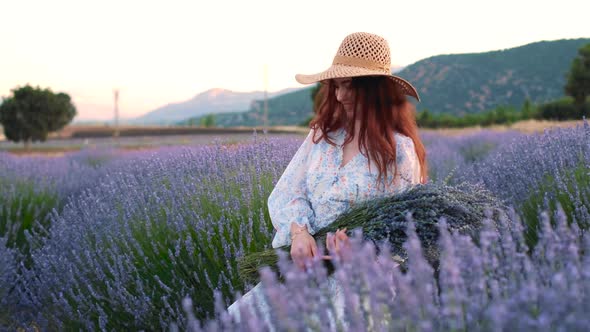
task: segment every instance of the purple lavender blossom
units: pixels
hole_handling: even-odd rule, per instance
[[[302,140],[257,138],[257,142],[230,146],[220,145],[163,148],[120,155],[115,150],[86,151],[57,158],[22,158],[0,153],[0,207],[17,206],[9,221],[17,224],[25,212],[47,221],[46,228],[24,233],[31,248],[31,266],[25,265],[23,256],[9,243],[0,243],[0,307],[12,306],[11,321],[4,320],[7,311],[0,309],[0,330],[37,323],[45,330],[135,330],[172,329],[195,331],[326,330],[482,330],[491,331],[584,330],[590,323],[590,240],[583,229],[590,222],[588,184],[577,180],[569,170],[590,165],[588,125],[574,129],[551,130],[531,137],[510,132],[497,136],[491,132],[452,138],[424,135],[433,180],[455,183],[466,181],[480,183],[516,207],[507,216],[488,216],[475,243],[468,237],[441,231],[440,272],[436,274],[424,258],[420,244],[411,225],[405,247],[408,253],[408,271],[401,271],[385,246],[378,251],[370,244],[361,243],[359,234],[354,235],[351,261],[335,262],[336,270],[331,279],[318,260],[304,274],[281,255],[279,267],[286,280],[282,283],[266,270],[261,270],[266,301],[273,307],[269,315],[241,307],[242,322],[236,322],[223,310],[239,295],[253,286],[240,284],[235,263],[237,256],[269,247],[273,232],[266,208],[266,198]],[[528,225],[517,205],[536,191],[543,191],[544,202],[534,209],[539,221],[538,240],[532,248],[527,242]],[[33,193],[52,192],[61,206],[46,211],[38,206],[25,204],[18,183],[32,183]],[[567,197],[570,206],[562,204],[559,197]],[[329,296],[334,289],[341,289],[336,297]],[[544,185],[550,176],[554,187]]]
[[[480,162],[473,163],[462,169],[457,178],[457,182],[464,181],[481,183],[500,197],[509,202],[519,202],[530,195],[531,190],[537,190],[547,175],[556,177],[558,186],[564,183],[560,180],[566,170],[581,166],[590,167],[590,127],[586,121],[583,126],[578,126],[574,128],[559,128],[548,130],[541,134],[534,134],[521,137],[499,147]]]
[[[310,328],[321,330],[334,330],[338,324],[352,330],[422,330],[443,331],[454,330],[477,331],[482,330],[499,331],[578,330],[590,323],[587,312],[590,308],[590,260],[579,253],[587,252],[590,243],[576,227],[568,227],[564,213],[554,215],[555,228],[546,220],[541,239],[530,256],[524,241],[522,224],[515,212],[495,220],[486,221],[487,227],[482,233],[478,243],[473,243],[470,237],[448,233],[441,222],[441,245],[444,252],[441,258],[440,273],[437,277],[421,255],[420,243],[414,231],[409,229],[407,247],[411,261],[407,272],[402,272],[394,263],[387,248],[382,248],[377,256],[371,244],[360,243],[358,233],[353,242],[353,254],[350,261],[337,264],[335,275],[345,292],[345,314],[339,316],[321,290],[328,286],[322,264],[314,264],[305,274],[281,256],[281,273],[288,276],[282,284],[263,270],[263,286],[273,309],[270,323],[250,308],[242,308],[242,313],[248,313],[251,320],[229,323],[222,309],[216,314],[224,319],[224,323],[209,321],[203,325],[226,331],[280,330]],[[339,317],[334,320],[319,317]]]
[[[235,272],[238,248],[243,248],[241,253],[269,248],[273,230],[271,224],[266,222],[266,198],[285,166],[299,141],[270,139],[262,142],[234,147],[212,146],[167,148],[136,155],[110,164],[109,171],[96,183],[68,201],[61,212],[52,214],[49,233],[41,248],[33,252],[34,266],[30,273],[35,276],[28,285],[32,297],[27,301],[60,328],[109,329],[124,327],[133,329],[166,328],[170,321],[183,316],[180,300],[189,294],[199,305],[196,314],[200,319],[211,316],[214,305],[214,292],[221,292],[225,304],[236,290],[245,291]],[[243,225],[250,225],[246,233],[241,231]]]

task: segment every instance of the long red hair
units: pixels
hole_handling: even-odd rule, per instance
[[[383,181],[388,178],[388,169],[394,168],[394,178],[397,172],[396,163],[396,142],[392,133],[400,133],[412,139],[421,168],[421,183],[427,183],[427,165],[425,148],[419,136],[414,107],[407,99],[400,87],[386,76],[364,76],[352,78],[351,88],[353,91],[355,104],[353,119],[360,119],[359,144],[360,152],[375,163],[379,172],[378,181]],[[343,144],[351,142],[354,138],[354,122],[347,118],[342,105],[337,101],[335,93],[336,87],[333,80],[327,80],[322,82],[314,102],[316,110],[316,115],[310,123],[310,129],[320,129],[321,135],[314,138],[314,144],[324,139],[331,145],[336,145],[327,134],[345,127],[348,134]]]

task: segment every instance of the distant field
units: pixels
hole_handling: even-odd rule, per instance
[[[82,126],[72,125],[65,128],[61,131],[51,134],[46,142],[40,143],[32,143],[30,151],[23,151],[23,144],[4,140],[0,140],[0,151],[6,151],[16,154],[38,154],[59,156],[66,152],[78,150],[82,148],[101,148],[110,147],[122,149],[143,149],[174,145],[195,145],[220,143],[225,144],[231,144],[259,139],[264,134],[261,128],[256,129],[257,136],[254,135],[254,128],[206,128],[184,127],[152,127],[128,126],[120,128],[120,134],[117,138],[113,136],[114,131],[113,127],[97,126]],[[267,135],[271,137],[290,136],[300,137],[307,132],[307,128],[289,127],[274,127],[269,129]]]
[[[119,126],[118,131],[120,137],[133,136],[157,136],[180,135],[220,135],[253,133],[254,127],[214,128],[187,127],[177,126]],[[111,137],[115,136],[116,129],[112,126],[90,125],[70,125],[57,132],[49,134],[50,139],[90,138],[97,137]],[[305,128],[293,126],[277,126],[267,129],[270,134],[276,134],[304,132]],[[2,128],[0,125],[0,141],[5,140]],[[255,129],[260,133],[264,130],[260,127]]]
[[[448,135],[460,135],[472,133],[484,130],[501,131],[514,130],[519,132],[528,133],[542,132],[546,129],[554,127],[574,127],[577,125],[583,125],[583,120],[573,121],[554,121],[534,120],[518,121],[511,125],[498,125],[487,127],[481,127],[455,128],[433,129],[421,129],[421,131],[428,131]]]
[[[119,137],[113,137],[115,129],[109,126],[71,125],[58,132],[50,134],[49,138],[46,142],[32,144],[30,152],[23,151],[22,144],[18,144],[4,140],[4,136],[0,135],[0,151],[7,151],[17,154],[28,154],[61,155],[66,152],[78,150],[85,147],[111,147],[123,149],[137,149],[154,148],[159,146],[178,145],[210,144],[216,142],[224,144],[231,144],[239,142],[245,142],[255,139],[254,128],[209,128],[187,127],[145,126],[120,126],[119,131]],[[482,130],[504,131],[511,130],[528,133],[541,132],[545,129],[553,127],[571,127],[583,124],[583,121],[564,121],[566,122],[528,120],[515,123],[511,126],[473,127],[457,129],[421,129],[422,132],[431,132],[451,136],[475,133]],[[275,126],[268,129],[268,135],[272,137],[289,135],[296,136],[302,136],[308,132],[308,128],[292,126]],[[256,128],[257,135],[262,135],[262,128]]]
[[[251,134],[255,128],[249,127],[221,128],[207,128],[184,126],[121,126],[118,128],[119,136],[123,137],[128,136],[156,136],[179,135],[217,135],[240,134],[246,133]],[[66,127],[62,130],[51,135],[52,138],[80,138],[103,137],[113,137],[117,128],[110,126],[72,125]],[[300,127],[288,126],[281,127],[272,127],[268,129],[268,133],[289,133],[301,131]],[[262,133],[262,128],[258,127],[257,131]]]

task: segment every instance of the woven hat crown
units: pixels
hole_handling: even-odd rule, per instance
[[[389,46],[387,42],[384,38],[374,34],[363,32],[356,32],[345,37],[340,46],[333,60],[331,67],[324,71],[319,73],[310,75],[298,74],[295,77],[299,83],[306,84],[337,78],[348,77],[373,76],[387,76],[392,80],[403,90],[404,94],[411,96],[420,101],[418,93],[415,87],[404,79],[391,73],[391,55]]]
[[[389,46],[386,40],[378,35],[362,32],[358,32],[349,35],[343,40],[334,59],[333,64],[348,65],[368,68],[374,70],[381,70],[389,74],[391,65],[391,58]]]

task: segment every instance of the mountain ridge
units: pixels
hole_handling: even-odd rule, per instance
[[[521,105],[527,97],[534,103],[542,103],[563,96],[563,86],[572,61],[577,54],[577,50],[583,45],[590,42],[589,38],[551,40],[544,40],[512,48],[484,52],[457,54],[446,54],[429,57],[407,67],[397,74],[413,83],[423,97],[419,109],[425,108],[437,113],[449,113],[457,115],[480,112],[500,105],[513,106]]]
[[[248,110],[252,105],[253,100],[264,98],[264,91],[237,92],[223,88],[212,88],[199,93],[193,97],[185,101],[169,103],[157,108],[154,110],[133,119],[129,122],[147,124],[172,124],[185,119],[192,117],[205,115],[210,113],[221,114],[238,110]],[[277,91],[268,93],[269,98],[296,90],[298,88],[287,88]]]
[[[480,112],[500,106],[520,107],[527,98],[534,103],[541,103],[563,96],[563,86],[572,61],[577,54],[577,50],[583,45],[590,42],[590,38],[576,38],[574,39],[544,40],[520,46],[485,52],[435,55],[401,68],[395,68],[395,74],[411,82],[417,89],[421,97],[421,102],[416,104],[417,111],[427,109],[433,113],[446,113],[456,115],[462,115]],[[268,125],[299,125],[313,114],[310,93],[310,86],[285,90],[269,94],[268,105]],[[215,115],[215,124],[221,126],[254,126],[263,124],[262,105],[263,95],[253,95],[250,103],[243,103],[241,108],[227,109],[222,112],[208,112]],[[201,114],[175,122],[179,124],[199,123],[199,118],[207,114]]]
[[[543,103],[563,96],[563,87],[566,75],[579,48],[583,45],[590,42],[590,38],[579,38],[536,42],[516,47],[486,52],[472,53],[435,55],[419,61],[400,70],[396,75],[410,81],[420,93],[421,102],[415,104],[418,111],[426,109],[433,113],[446,113],[456,115],[462,115],[480,112],[500,106],[510,106],[519,108],[527,98],[534,103]],[[300,124],[313,115],[310,90],[302,90],[269,99],[269,125],[295,125]],[[262,117],[259,111],[251,109],[246,112],[237,112],[215,115],[215,124],[221,126],[254,126],[262,125]]]

